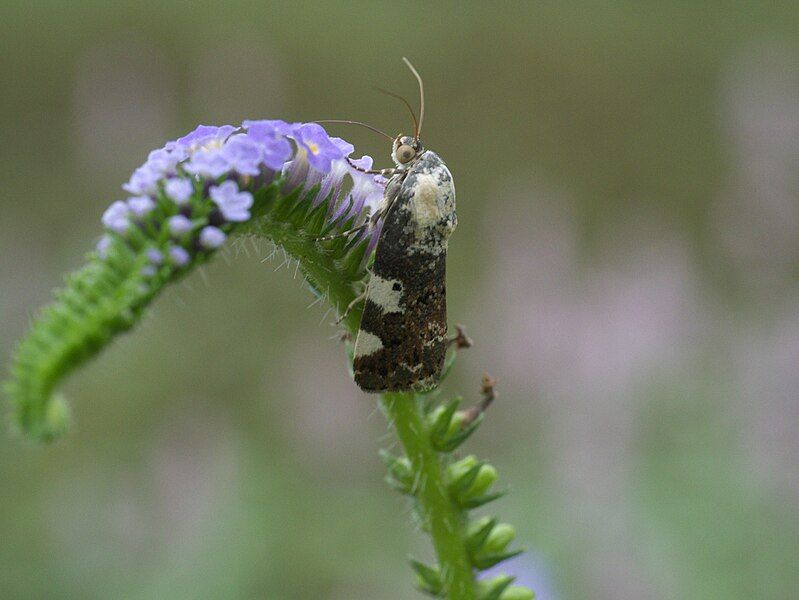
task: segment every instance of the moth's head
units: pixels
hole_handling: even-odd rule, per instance
[[[398,166],[406,166],[411,164],[420,157],[424,150],[422,142],[417,138],[400,134],[395,139],[393,143],[392,154],[392,158]]]

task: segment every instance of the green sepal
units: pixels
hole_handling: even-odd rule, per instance
[[[452,464],[448,468],[451,495],[462,507],[469,507],[474,500],[485,498],[485,493],[496,480],[498,476],[496,469],[491,465],[483,461],[478,461],[474,455],[470,455]]]
[[[436,448],[444,444],[449,437],[453,418],[461,402],[461,397],[455,397],[445,405],[441,405],[435,408],[428,417],[431,441]]]
[[[534,600],[535,596],[534,592],[531,589],[524,586],[510,586],[502,593],[499,600]]]
[[[524,552],[524,549],[519,549],[514,551],[499,553],[487,554],[482,554],[474,558],[473,563],[475,567],[480,570],[484,570],[492,567],[499,563],[516,556]]]
[[[502,574],[490,579],[481,580],[477,582],[477,600],[500,600],[504,591],[509,588],[515,579],[515,577],[506,574]]]
[[[453,463],[448,466],[447,471],[450,489],[453,495],[458,498],[465,496],[477,479],[479,472],[486,463],[482,461],[478,461],[474,455],[468,455],[462,459]]]
[[[460,500],[459,503],[461,507],[469,510],[478,508],[506,495],[509,491],[505,490],[481,496]]]
[[[457,413],[452,421],[461,428],[450,434],[444,443],[440,444],[437,448],[440,452],[451,453],[466,441],[482,422],[484,418],[484,413],[480,413],[474,420],[465,427],[462,427],[462,420],[458,419]]]
[[[478,569],[483,570],[519,554],[524,550],[518,550],[510,552],[505,552],[506,548],[516,536],[516,531],[512,526],[506,523],[499,523],[496,518],[484,517],[470,525],[467,532],[468,537],[467,541],[470,558],[474,566]]]
[[[470,497],[481,496],[495,483],[498,478],[498,473],[495,467],[487,463],[482,463],[481,467],[478,472],[476,477],[471,486],[467,488],[467,493]]]
[[[327,197],[316,206],[311,208],[306,214],[303,221],[303,228],[312,231],[317,231],[323,228],[327,219],[327,214],[330,202],[333,192],[330,192]]]
[[[413,493],[414,472],[410,460],[406,457],[396,457],[386,450],[380,450],[379,454],[389,471],[386,480],[392,487],[405,494],[412,495]]]
[[[478,520],[469,524],[467,531],[467,541],[469,552],[472,557],[476,555],[483,547],[489,535],[498,522],[498,518],[485,516]]]
[[[504,552],[509,544],[516,538],[516,531],[514,527],[507,523],[499,523],[492,529],[485,542],[481,550],[487,554],[498,554]]]
[[[411,566],[417,575],[418,585],[421,590],[435,597],[443,597],[443,582],[438,567],[432,567],[410,557],[409,562]]]

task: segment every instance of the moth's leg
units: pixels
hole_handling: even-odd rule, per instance
[[[339,238],[340,237],[347,237],[353,234],[361,231],[373,225],[371,219],[367,219],[364,223],[348,230],[343,231],[333,234],[326,236],[317,237],[315,241],[327,241]]]
[[[363,291],[349,303],[345,310],[341,315],[336,321],[336,324],[340,324],[349,314],[352,309],[360,302],[366,299],[368,292],[368,284],[364,286]]]
[[[397,176],[390,178],[386,185],[383,201],[380,206],[370,218],[374,225],[389,212],[398,197],[404,177],[406,173],[403,171],[399,171]]]
[[[360,172],[367,174],[383,175],[385,177],[391,177],[402,171],[404,169],[397,167],[381,169],[364,169],[358,166],[347,156],[347,161],[352,168]]]

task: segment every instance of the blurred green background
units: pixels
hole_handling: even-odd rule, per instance
[[[465,323],[477,344],[461,358],[447,388],[476,400],[483,370],[499,377],[501,397],[467,449],[492,460],[513,493],[492,507],[513,524],[530,553],[511,567],[546,599],[795,598],[799,596],[799,15],[794,2],[680,2],[390,3],[21,2],[6,0],[0,7],[0,349],[4,360],[63,274],[78,267],[100,233],[99,216],[148,151],[202,123],[238,123],[245,118],[358,118],[394,132],[409,128],[403,107],[371,89],[379,85],[415,98],[415,83],[399,59],[406,54],[426,78],[427,106],[424,141],[447,161],[457,183],[460,225],[449,247],[450,321]],[[0,437],[0,598],[130,598],[415,599],[406,554],[430,558],[428,542],[412,527],[408,505],[385,485],[377,450],[393,441],[373,398],[359,393],[348,377],[333,320],[286,267],[265,246],[230,252],[160,297],[143,323],[66,383],[76,425],[66,441],[40,448],[4,433]],[[388,147],[369,131],[331,128],[386,165]]]

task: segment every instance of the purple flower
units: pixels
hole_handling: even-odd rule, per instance
[[[182,267],[188,264],[190,260],[190,256],[188,252],[183,248],[179,246],[172,246],[169,250],[169,255],[171,262],[177,266]]]
[[[345,157],[350,155],[354,150],[353,146],[341,138],[331,138],[331,140],[343,154],[344,157],[332,160],[330,171],[322,180],[322,184],[313,204],[315,206],[326,198],[333,192],[333,198],[331,202],[331,208],[335,205],[344,177],[349,173],[351,169]]]
[[[138,195],[154,193],[156,190],[156,185],[163,175],[163,174],[148,164],[145,164],[135,170],[127,183],[122,186],[124,190],[129,193]]]
[[[251,193],[244,191],[240,191],[236,183],[232,181],[226,181],[218,186],[212,186],[208,192],[212,200],[218,207],[227,221],[236,222],[240,222],[248,220],[250,216],[249,210],[253,203],[253,197]]]
[[[178,163],[187,157],[187,152],[181,148],[177,148],[171,149],[164,148],[151,151],[145,164],[154,171],[163,175],[175,172]]]
[[[106,228],[119,234],[123,234],[128,230],[129,224],[128,216],[130,211],[126,203],[122,201],[116,201],[107,208],[102,217],[102,223]]]
[[[280,170],[292,154],[292,148],[285,136],[292,132],[293,127],[283,121],[275,120],[267,120],[253,121],[249,120],[243,122],[242,126],[248,130],[247,136],[262,145],[263,155],[263,163],[272,170]]]
[[[330,140],[337,148],[342,154],[341,158],[343,158],[351,155],[354,150],[354,146],[350,143],[343,139],[338,137],[331,137]]]
[[[223,244],[226,238],[226,234],[219,228],[212,226],[206,226],[201,230],[199,238],[201,246],[207,249],[213,249],[217,248]]]
[[[176,152],[183,152],[190,157],[184,165],[184,169],[191,174],[213,178],[217,178],[229,171],[230,166],[221,149],[230,135],[237,129],[233,126],[227,125],[221,127],[202,125],[187,135],[167,144],[166,148]]]
[[[110,248],[112,241],[111,237],[108,235],[103,235],[100,239],[96,245],[96,250],[101,259],[105,259],[107,257],[109,248]]]
[[[164,191],[167,196],[173,200],[176,204],[181,205],[187,203],[189,199],[194,193],[194,188],[192,183],[189,179],[179,178],[171,178],[166,181],[164,188]]]
[[[263,146],[246,135],[236,135],[229,138],[220,151],[222,155],[227,161],[230,169],[242,175],[249,175],[254,176],[259,174],[261,169],[261,164],[264,159],[264,153]]]
[[[156,268],[152,265],[146,265],[142,267],[140,272],[142,276],[149,278],[149,277],[153,277],[156,273],[157,272]]]
[[[176,215],[169,218],[168,223],[169,230],[173,235],[180,236],[192,230],[192,221],[185,216],[181,215]]]
[[[323,173],[329,173],[331,166],[331,161],[337,159],[343,158],[345,155],[342,149],[335,143],[331,139],[327,134],[321,125],[314,123],[307,123],[294,128],[292,135],[300,148],[306,151],[308,163],[314,168]]]
[[[248,135],[257,141],[264,142],[282,136],[287,136],[292,134],[294,130],[300,124],[290,124],[282,120],[245,120],[242,124],[243,128],[247,129]]]
[[[385,191],[383,187],[377,183],[374,175],[363,173],[355,169],[351,169],[350,174],[353,180],[353,187],[351,191],[353,202],[358,208],[359,213],[365,206],[369,206],[373,212],[382,200]],[[373,162],[372,158],[368,156],[364,156],[360,159],[352,160],[353,164],[363,169],[371,169]]]
[[[146,162],[134,171],[129,181],[122,188],[134,195],[154,194],[156,190],[156,185],[160,179],[169,174],[174,173],[179,162],[187,158],[187,150],[180,148],[171,148],[167,147],[155,150],[150,153]]]
[[[147,251],[147,257],[150,263],[154,265],[158,265],[162,264],[164,260],[164,256],[162,252],[154,248],[152,248]]]
[[[188,134],[166,145],[166,149],[184,149],[193,152],[201,148],[206,148],[210,146],[219,147],[226,138],[237,129],[231,125],[219,126],[200,125],[194,130]]]
[[[127,205],[131,214],[139,218],[143,217],[153,210],[155,203],[149,196],[137,196],[127,199]]]
[[[366,261],[376,247],[380,237],[384,222],[381,218],[374,226],[368,229],[364,235],[370,236],[368,241],[366,250],[364,256],[364,261]]]
[[[194,175],[216,179],[226,173],[230,170],[230,166],[220,147],[213,147],[211,148],[203,148],[194,153],[188,161],[184,165],[185,171]]]

